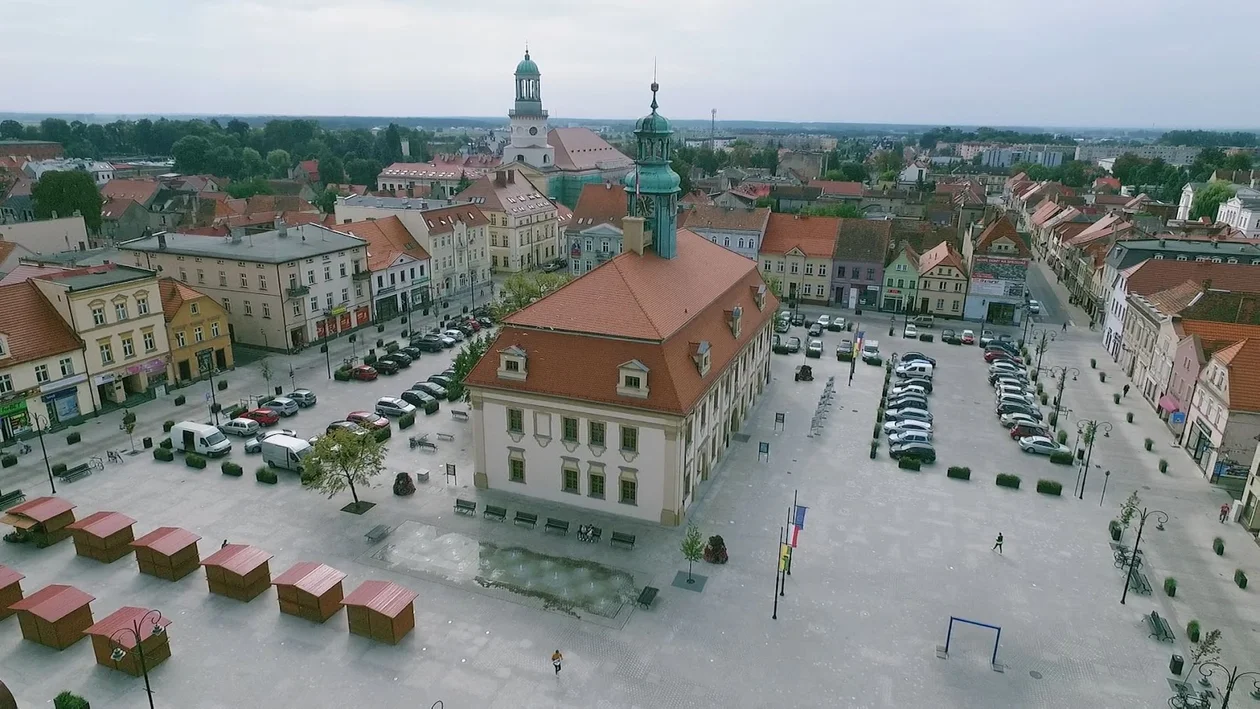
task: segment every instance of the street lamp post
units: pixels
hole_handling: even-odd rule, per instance
[[[47,419],[37,414],[33,414],[36,429],[41,448],[41,452],[44,460],[52,494],[56,494],[55,483],[47,453],[44,438],[44,429],[52,424]]]
[[[1078,499],[1083,500],[1083,494],[1087,480],[1089,467],[1092,456],[1092,449],[1097,433],[1101,428],[1104,437],[1108,437],[1113,427],[1109,421],[1087,420],[1078,423],[1078,431],[1082,434],[1083,442],[1088,447],[1082,470]]]
[[[1105,498],[1105,494],[1107,485],[1111,471],[1107,469],[1104,473],[1105,477],[1104,480],[1104,484],[1100,497],[1100,507],[1103,507],[1103,502]]]
[[[1125,604],[1130,583],[1139,554],[1139,549],[1144,526],[1149,516],[1155,515],[1158,521],[1157,525],[1159,529],[1163,529],[1169,518],[1168,514],[1161,510],[1150,510],[1144,507],[1139,514],[1140,522],[1124,580],[1124,587],[1120,603]]]
[[[1238,680],[1248,678],[1253,684],[1251,695],[1253,699],[1260,699],[1260,671],[1239,672],[1237,665],[1229,669],[1219,662],[1212,661],[1201,663],[1199,670],[1205,680],[1219,673],[1225,683],[1222,702],[1220,709],[1228,709],[1232,693]]]
[[[217,427],[219,421],[218,412],[217,399],[215,393],[215,386],[214,377],[215,369],[213,365],[213,348],[206,348],[196,352],[199,368],[203,371],[208,373],[210,387],[211,407],[214,423]]]
[[[142,632],[146,621],[151,622],[150,636],[165,634],[165,628],[161,625],[162,615],[159,610],[154,609],[148,611],[140,618],[133,621],[132,627],[121,627],[110,636],[110,640],[115,646],[110,656],[115,663],[119,662],[127,655],[127,651],[122,647],[117,638],[129,632],[135,641],[136,652],[145,683],[145,688],[150,709],[154,709],[153,694],[149,678],[147,664],[144,653],[143,644],[144,636]]]
[[[1050,342],[1053,342],[1056,338],[1056,333],[1043,328],[1040,332],[1040,336],[1038,339],[1038,343],[1035,348],[1037,355],[1037,369],[1041,370],[1042,360],[1045,352],[1048,348]],[[1033,333],[1035,337],[1038,333],[1034,331]]]
[[[1050,375],[1059,379],[1057,387],[1057,392],[1054,401],[1054,410],[1052,416],[1053,425],[1058,426],[1059,417],[1063,409],[1062,403],[1062,398],[1066,381],[1066,376],[1070,373],[1073,378],[1073,382],[1077,380],[1080,373],[1079,369],[1072,367],[1056,366],[1049,368]],[[1038,371],[1042,371],[1039,365]]]

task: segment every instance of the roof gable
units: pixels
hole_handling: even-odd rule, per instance
[[[769,215],[768,224],[761,245],[760,252],[764,254],[780,255],[791,254],[820,259],[831,259],[835,252],[837,238],[840,230],[840,219],[833,217],[806,216],[791,214],[774,213]]]
[[[35,285],[27,280],[0,286],[0,303],[5,304],[0,310],[0,335],[6,336],[8,356],[0,359],[0,368],[9,367],[14,365],[80,349],[83,345],[75,333]]]
[[[548,143],[554,148],[555,154],[554,166],[560,169],[576,171],[598,169],[610,169],[630,167],[634,162],[589,128],[553,128],[548,134]]]

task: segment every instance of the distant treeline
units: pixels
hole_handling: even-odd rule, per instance
[[[1027,133],[1018,131],[980,127],[973,131],[964,131],[948,127],[930,129],[920,136],[919,146],[926,149],[934,147],[938,142],[954,143],[969,142],[985,142],[1047,144],[1075,144],[1071,136],[1046,133]]]
[[[1249,132],[1230,132],[1195,130],[1174,130],[1163,133],[1158,142],[1162,144],[1204,147],[1254,147],[1258,145],[1257,134]]]

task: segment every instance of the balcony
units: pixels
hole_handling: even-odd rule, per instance
[[[304,296],[309,294],[309,287],[305,285],[298,285],[294,286],[290,286],[287,290],[287,296],[290,298],[295,298]]]
[[[357,281],[362,281],[370,279],[371,275],[370,271],[362,270],[364,271],[355,271],[352,275],[352,280]]]

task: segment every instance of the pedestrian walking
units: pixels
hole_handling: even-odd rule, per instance
[[[848,385],[851,386],[853,380],[854,374],[854,370],[851,366],[851,368],[848,379]]]
[[[1062,326],[1062,330],[1065,331],[1067,330],[1068,324],[1065,320]]]
[[[1219,520],[1222,524],[1227,520],[1229,513],[1230,508],[1227,503],[1221,505],[1220,512]]]
[[[1123,387],[1123,392],[1122,397],[1126,397],[1129,392],[1130,386],[1129,384],[1125,384]]]
[[[1003,537],[1002,533],[999,533],[993,546],[991,550],[997,550],[1000,554],[1002,553],[1004,537]]]
[[[557,648],[551,657],[551,660],[557,676],[561,670],[563,657],[562,653]]]

